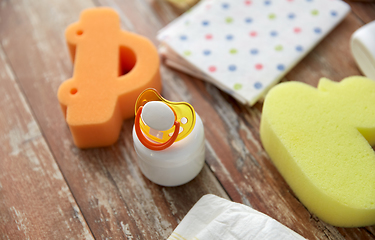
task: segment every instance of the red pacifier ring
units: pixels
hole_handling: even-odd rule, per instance
[[[151,150],[153,150],[158,151],[163,150],[169,147],[174,143],[178,136],[180,127],[180,122],[176,121],[174,121],[174,123],[175,129],[173,134],[169,140],[163,143],[158,143],[152,142],[145,137],[140,128],[140,117],[142,112],[143,106],[142,106],[138,108],[137,113],[135,119],[135,128],[136,134],[138,138],[143,145]]]

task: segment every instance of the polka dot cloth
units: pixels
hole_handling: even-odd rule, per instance
[[[169,46],[163,53],[168,60],[167,64],[200,78],[210,81],[242,102],[251,105],[255,103],[268,87],[276,83],[295,65],[335,26],[343,19],[350,9],[346,3],[341,1],[313,0],[259,0],[255,1],[243,0],[202,0],[196,6],[160,31],[158,38],[161,42],[161,46]]]

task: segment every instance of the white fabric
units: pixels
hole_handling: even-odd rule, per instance
[[[350,9],[349,5],[344,2],[335,0],[203,0],[197,5],[161,30],[157,36],[161,43],[160,51],[167,59],[166,63],[170,66],[202,79],[209,81],[230,94],[241,102],[252,105],[265,94],[267,90],[275,84],[293,67],[325,36],[346,16]]]
[[[214,195],[209,194],[202,197],[187,214],[168,239],[169,240],[255,240],[257,239],[261,240],[274,239],[283,240],[301,240],[305,238],[268,216],[242,204],[232,202]]]

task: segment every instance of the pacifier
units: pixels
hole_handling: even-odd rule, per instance
[[[135,105],[135,130],[138,138],[143,145],[149,149],[158,151],[163,150],[171,146],[175,142],[177,142],[183,139],[191,133],[195,125],[196,119],[194,108],[189,103],[183,102],[173,102],[165,99],[154,89],[149,88],[143,91],[138,98]]]

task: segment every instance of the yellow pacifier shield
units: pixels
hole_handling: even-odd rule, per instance
[[[135,115],[140,106],[144,106],[147,102],[156,101],[160,101],[166,104],[173,110],[175,117],[175,121],[180,122],[180,131],[178,136],[176,142],[186,137],[193,129],[195,125],[196,119],[194,108],[188,103],[184,102],[172,102],[165,99],[154,89],[147,89],[141,93],[138,98],[135,105]],[[148,126],[140,119],[140,127],[143,133],[149,138],[157,142],[162,143],[167,142],[173,134],[175,126],[165,131],[158,131],[158,134],[153,134],[153,131],[155,131]]]

